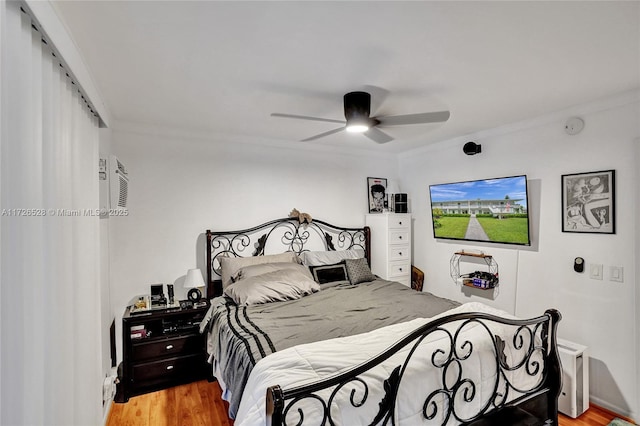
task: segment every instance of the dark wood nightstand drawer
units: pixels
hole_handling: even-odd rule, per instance
[[[196,334],[192,335],[182,336],[147,342],[137,342],[132,345],[132,361],[137,362],[161,357],[165,358],[175,356],[192,354],[202,350],[202,337]]]
[[[137,364],[133,366],[133,372],[132,379],[135,385],[149,382],[164,381],[169,381],[179,377],[196,375],[200,373],[203,365],[204,360],[202,354],[196,354],[191,356],[163,359],[152,362]]]

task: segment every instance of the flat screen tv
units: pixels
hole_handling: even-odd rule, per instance
[[[520,245],[530,245],[527,180],[526,175],[515,176],[430,185],[429,189],[433,223],[434,238],[444,239]]]

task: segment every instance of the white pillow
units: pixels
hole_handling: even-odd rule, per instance
[[[230,297],[239,305],[248,305],[259,304],[278,301],[295,300],[312,293],[320,291],[320,286],[306,274],[299,271],[286,269],[267,273],[240,280],[228,286],[223,292]]]
[[[307,266],[332,265],[340,262],[346,259],[356,259],[364,257],[364,249],[349,249],[351,250],[331,251],[308,251],[300,253],[300,258],[303,264]]]
[[[222,256],[218,258],[220,263],[222,284],[223,288],[225,288],[232,283],[232,277],[242,268],[248,266],[260,264],[285,262],[296,263],[300,263],[300,260],[295,252],[286,252],[281,254],[246,257],[224,257]]]

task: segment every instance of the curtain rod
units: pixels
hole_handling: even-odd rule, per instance
[[[50,50],[52,55],[57,61],[60,67],[64,72],[66,76],[79,93],[80,97],[88,109],[94,116],[98,118],[101,127],[106,127],[106,126],[100,115],[87,96],[79,83],[76,85],[77,78],[75,78],[70,68],[65,62],[61,55],[57,50],[52,42],[48,41],[45,33],[42,29],[36,18],[27,10],[21,4],[20,8],[21,12],[25,14],[30,20],[32,29],[39,33],[42,43],[46,45]]]

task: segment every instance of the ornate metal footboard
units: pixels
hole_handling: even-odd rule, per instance
[[[345,410],[350,412],[351,423],[344,426],[355,426],[353,418],[357,418],[357,424],[370,425],[451,425],[455,424],[478,425],[557,425],[557,402],[561,387],[561,370],[556,344],[556,330],[561,314],[552,308],[539,317],[527,320],[512,320],[481,313],[464,313],[447,316],[430,322],[417,329],[374,358],[351,369],[316,382],[288,389],[275,385],[267,390],[267,424],[276,426],[285,425],[343,425],[342,414]],[[379,379],[371,378],[374,368],[380,370],[383,364],[391,373],[380,387]],[[412,409],[417,413],[409,422],[397,413],[402,405],[403,414]],[[478,370],[493,372],[489,377],[478,378]],[[477,360],[482,360],[482,369],[478,368]]]
[[[283,218],[270,221],[248,229],[233,231],[206,231],[207,243],[206,251],[207,259],[207,292],[208,298],[222,294],[219,258],[223,256],[245,257],[279,253],[290,251],[300,254],[304,251],[315,250],[345,250],[357,248],[364,250],[365,256],[370,264],[370,239],[368,227],[356,228],[351,228],[336,226],[320,220],[314,219],[310,222],[301,222],[296,218]]]

